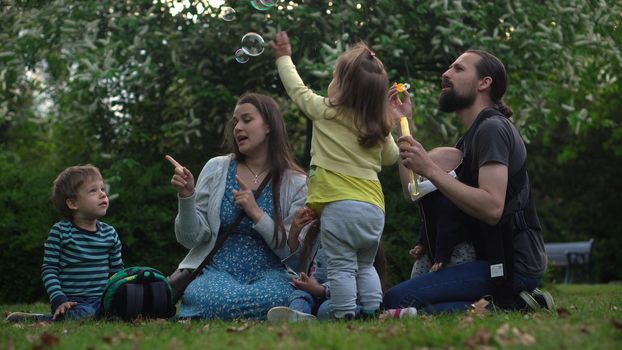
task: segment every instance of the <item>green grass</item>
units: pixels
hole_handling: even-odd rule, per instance
[[[153,321],[132,323],[87,321],[83,322],[35,323],[13,324],[0,321],[0,349],[43,349],[52,347],[66,349],[239,349],[391,349],[464,348],[485,349],[496,348],[565,349],[622,349],[622,285],[553,285],[546,288],[553,294],[558,308],[557,312],[518,313],[494,313],[485,315],[467,314],[419,317],[411,319],[378,321],[330,322],[307,324],[283,324],[275,325],[265,322],[240,321],[236,322],[208,321],[179,322]],[[0,305],[0,310],[5,314],[9,311],[47,312],[47,304]]]

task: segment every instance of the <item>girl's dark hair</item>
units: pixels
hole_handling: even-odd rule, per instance
[[[287,237],[281,216],[280,199],[280,188],[282,181],[283,174],[288,170],[293,170],[304,174],[302,169],[296,164],[293,158],[287,133],[282,114],[278,105],[275,100],[268,96],[256,93],[246,93],[238,99],[236,105],[239,105],[248,103],[253,105],[259,112],[263,120],[267,125],[270,131],[267,136],[268,138],[268,153],[271,163],[271,168],[269,174],[271,175],[274,212],[275,231],[274,232],[274,243],[276,247],[281,247],[287,242]],[[235,155],[236,161],[241,162],[245,161],[246,156],[240,152],[233,135],[233,119],[230,119],[226,126],[224,139],[227,150]]]
[[[316,220],[308,230],[303,240],[302,245],[302,249],[299,260],[301,262],[301,266],[311,266],[311,261],[314,257],[312,255],[312,249],[314,248],[316,239],[319,239],[320,227],[320,219]]]
[[[477,55],[481,58],[476,64],[476,69],[480,79],[487,76],[492,78],[490,93],[491,100],[495,103],[497,109],[509,119],[513,114],[513,111],[509,106],[505,105],[502,99],[507,89],[508,81],[506,70],[502,62],[495,56],[488,52],[481,50],[468,50],[467,53],[472,53]]]
[[[391,125],[387,117],[388,76],[381,61],[375,55],[365,44],[361,42],[342,54],[338,59],[336,64],[334,81],[337,92],[330,102],[334,107],[344,107],[354,112],[355,124],[360,133],[358,141],[363,147],[370,148],[382,143],[390,131]]]
[[[53,182],[52,195],[52,201],[55,207],[64,219],[73,220],[73,211],[67,206],[66,199],[76,199],[80,186],[89,179],[102,179],[102,176],[98,168],[90,164],[80,166],[74,166],[64,169]]]

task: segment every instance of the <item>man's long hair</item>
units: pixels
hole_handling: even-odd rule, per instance
[[[477,62],[476,67],[477,72],[480,79],[487,76],[492,77],[492,82],[490,92],[491,99],[497,109],[509,119],[513,114],[513,111],[509,106],[505,105],[502,99],[507,89],[508,79],[505,67],[501,61],[495,56],[483,50],[468,50],[467,53],[472,53],[478,55],[481,59]]]

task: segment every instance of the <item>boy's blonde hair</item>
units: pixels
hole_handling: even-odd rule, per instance
[[[391,125],[387,117],[388,76],[381,61],[376,56],[374,52],[369,49],[365,43],[360,42],[340,56],[337,61],[335,69],[335,82],[337,90],[336,95],[331,102],[338,107],[346,107],[354,111],[356,127],[359,131],[359,142],[363,147],[370,148],[384,141],[390,130]]]
[[[75,166],[69,167],[62,171],[53,182],[52,197],[52,202],[63,218],[70,220],[73,220],[73,211],[67,206],[66,199],[75,199],[79,188],[86,180],[92,178],[99,179],[103,179],[101,174],[98,168],[90,164],[82,166]]]

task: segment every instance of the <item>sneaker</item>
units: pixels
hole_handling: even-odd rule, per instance
[[[552,296],[549,292],[535,288],[531,294],[531,295],[536,301],[539,305],[541,307],[544,309],[551,311],[555,309],[555,305],[554,300]]]
[[[381,317],[382,319],[391,318],[396,318],[400,319],[403,318],[416,317],[417,315],[417,309],[414,307],[406,307],[408,308],[389,309],[382,312]]]
[[[51,315],[36,313],[16,312],[12,312],[6,317],[6,321],[15,323],[22,322],[38,322],[36,321],[48,322],[53,320]]]
[[[267,320],[271,322],[296,322],[315,321],[318,319],[313,315],[309,314],[300,312],[292,309],[288,307],[281,306],[277,306],[269,310],[267,314]]]
[[[525,303],[527,309],[533,311],[537,311],[540,309],[540,305],[529,292],[525,291],[521,291],[519,294],[519,300]]]
[[[380,314],[380,310],[378,309],[375,309],[371,310],[361,310],[355,317],[355,319],[367,320],[371,320],[378,319]]]

